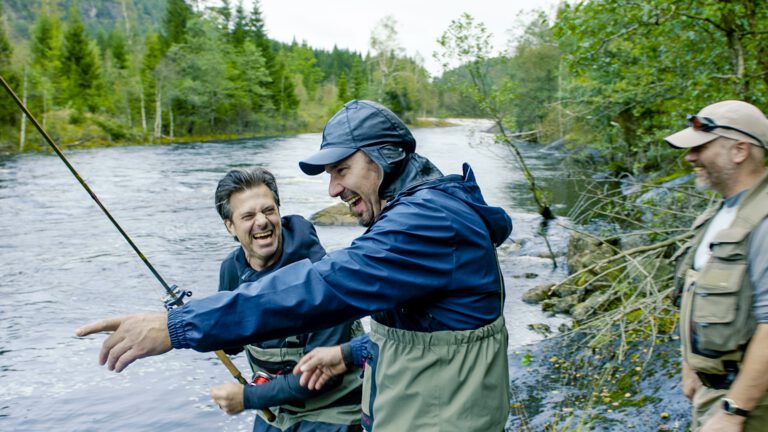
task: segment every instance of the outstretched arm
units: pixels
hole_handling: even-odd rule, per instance
[[[108,369],[120,372],[137,359],[166,353],[172,349],[171,342],[167,326],[167,313],[157,314],[139,314],[107,319],[88,324],[76,330],[76,336],[83,337],[95,333],[109,331],[114,332],[103,342],[98,361],[102,365],[107,364]]]

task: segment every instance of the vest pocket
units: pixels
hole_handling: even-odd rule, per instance
[[[709,357],[716,357],[738,348],[738,343],[733,336],[740,330],[735,327],[740,326],[739,313],[744,313],[740,310],[739,294],[746,271],[746,263],[724,263],[710,261],[698,279],[694,291],[692,301],[693,341],[692,348],[695,353]]]

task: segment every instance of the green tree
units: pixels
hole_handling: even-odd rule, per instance
[[[11,86],[16,87],[19,82],[17,74],[12,65],[12,56],[13,52],[12,47],[7,37],[4,20],[0,20],[0,74]],[[0,125],[14,125],[18,120],[18,109],[10,102],[0,104]],[[2,4],[0,4],[0,17],[2,17]]]
[[[230,39],[234,46],[239,47],[243,45],[248,38],[247,21],[247,15],[246,15],[243,7],[242,0],[240,0],[236,6],[233,26]]]
[[[156,105],[156,80],[154,74],[155,69],[160,62],[163,56],[163,50],[161,38],[158,34],[150,32],[146,37],[144,47],[145,50],[140,71],[140,77],[141,89],[139,93],[140,99],[140,114],[142,129],[145,133],[148,128],[148,120],[154,112]]]
[[[365,70],[366,70],[365,65],[359,57],[353,64],[350,71],[352,85],[351,86],[351,98],[356,99],[363,99],[367,88],[367,82]]]
[[[64,37],[64,41],[61,52],[60,71],[63,82],[63,86],[61,94],[62,102],[70,104],[78,110],[85,109],[92,112],[97,109],[100,95],[100,69],[97,55],[92,42],[86,33],[80,17],[76,1],[70,9],[68,24]]]
[[[455,82],[457,89],[472,98],[488,118],[492,119],[499,131],[499,139],[511,150],[515,160],[529,184],[529,189],[539,212],[545,221],[554,218],[547,199],[527,165],[523,156],[512,137],[507,131],[506,124],[510,121],[509,110],[512,100],[516,97],[518,84],[510,79],[492,80],[489,74],[489,61],[493,47],[490,41],[491,35],[483,24],[475,21],[471,15],[465,13],[458,19],[451,22],[448,28],[437,41],[443,51],[437,56],[446,71],[458,65],[462,66],[468,75],[468,80]]]
[[[113,62],[116,68],[123,70],[128,69],[130,60],[129,57],[129,53],[127,49],[125,37],[119,27],[117,27],[110,33],[109,42],[109,46]]]
[[[53,13],[48,2],[44,2],[37,15],[31,31],[30,52],[31,56],[30,67],[30,79],[32,88],[30,105],[41,113],[41,120],[43,127],[47,126],[48,112],[54,110],[54,95],[61,84],[61,79],[59,73],[61,69],[61,24],[58,16]]]
[[[551,125],[545,123],[550,113],[559,109],[553,105],[557,102],[559,83],[560,50],[552,33],[550,22],[544,12],[537,12],[526,27],[522,35],[517,39],[513,53],[507,65],[500,61],[500,66],[507,66],[512,81],[518,83],[516,96],[511,109],[511,115],[514,119],[516,129],[521,132],[527,131],[540,142],[542,138],[549,140],[561,138],[563,134],[561,124]]]
[[[290,49],[286,54],[286,66],[287,70],[291,75],[300,79],[307,93],[311,96],[317,91],[319,84],[323,78],[323,73],[317,66],[317,62],[313,50],[308,47],[305,42],[300,45],[295,43],[291,45]]]
[[[404,56],[404,50],[398,41],[397,22],[392,16],[387,16],[380,20],[372,31],[369,45],[371,49],[373,62],[376,66],[377,87],[376,90],[379,100],[384,100],[385,93],[390,92],[388,99],[398,99],[397,91],[390,86],[390,81],[394,75],[398,73],[397,66],[397,59]]]
[[[285,114],[295,112],[299,105],[299,101],[295,93],[295,86],[290,75],[286,69],[285,51],[275,53],[272,42],[267,37],[260,7],[259,0],[254,0],[253,8],[246,22],[246,31],[250,38],[260,50],[265,62],[271,81],[269,88],[270,99],[275,110],[280,113]]]
[[[389,16],[382,19],[372,31],[370,42],[372,56],[370,60],[373,69],[370,92],[378,99],[399,115],[409,121],[414,113],[422,111],[426,108],[427,98],[423,90],[429,86],[429,76],[419,62],[406,56],[405,51],[399,43],[397,31],[397,22],[393,17]]]
[[[347,81],[346,75],[342,72],[337,82],[338,96],[338,100],[343,103],[347,102],[350,98],[349,97]]]
[[[572,6],[566,3],[559,12],[554,32],[564,53],[564,109],[571,113],[574,126],[573,135],[583,141],[595,143],[604,154],[621,154],[621,158],[612,158],[615,171],[637,172],[658,169],[675,169],[674,157],[661,139],[668,131],[678,127],[686,114],[713,101],[727,99],[744,99],[760,106],[768,104],[768,34],[763,30],[768,19],[768,4],[751,0],[692,0],[684,4],[669,0],[646,2],[599,0]]]
[[[295,86],[293,79],[286,66],[286,56],[285,51],[279,51],[275,58],[274,62],[269,69],[271,78],[270,92],[275,106],[278,112],[286,114],[295,112],[299,105],[299,100],[295,92]]]
[[[175,44],[182,43],[186,37],[188,21],[193,17],[193,12],[190,6],[183,0],[167,0],[166,14],[164,21],[163,46],[166,50]]]

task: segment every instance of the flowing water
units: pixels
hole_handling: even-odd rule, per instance
[[[141,311],[160,311],[163,289],[57,157],[51,154],[29,154],[0,158],[0,431],[59,431],[251,430],[252,412],[230,417],[218,410],[208,396],[209,387],[232,379],[213,354],[184,350],[138,361],[118,375],[96,364],[104,334],[82,339],[72,336],[76,327],[100,318]],[[298,160],[316,150],[320,141],[319,133],[294,136],[178,145],[117,147],[66,151],[72,163],[166,281],[191,290],[197,298],[216,292],[219,261],[236,246],[213,207],[213,193],[218,179],[230,168],[259,165],[270,169],[278,179],[283,213],[307,216],[338,201],[327,196],[327,176],[307,177],[297,169]],[[533,210],[526,182],[512,161],[510,152],[492,145],[484,122],[464,122],[458,127],[415,129],[419,152],[430,159],[445,173],[460,173],[462,161],[471,163],[487,202],[504,207],[512,215],[515,228],[509,240],[498,250],[508,292],[505,313],[510,334],[510,352],[541,337],[527,328],[527,324],[545,322],[556,326],[564,318],[544,316],[538,308],[519,301],[525,289],[564,277],[562,261],[559,270],[553,272],[545,244],[536,234],[539,218]],[[553,194],[562,212],[573,192],[562,171],[558,156],[524,147],[531,168]],[[363,231],[357,227],[318,227],[320,238],[327,250],[342,248]],[[563,255],[568,234],[556,223],[549,232],[556,255]],[[234,361],[244,372],[248,365],[240,355]]]

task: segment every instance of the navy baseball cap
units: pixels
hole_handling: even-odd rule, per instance
[[[388,144],[400,147],[407,153],[414,153],[416,145],[416,141],[407,126],[390,110],[376,102],[352,100],[348,103],[328,121],[324,128],[320,150],[307,158],[299,162],[300,169],[308,175],[316,175],[324,172],[325,165],[336,163],[350,156],[359,149],[372,146]]]

